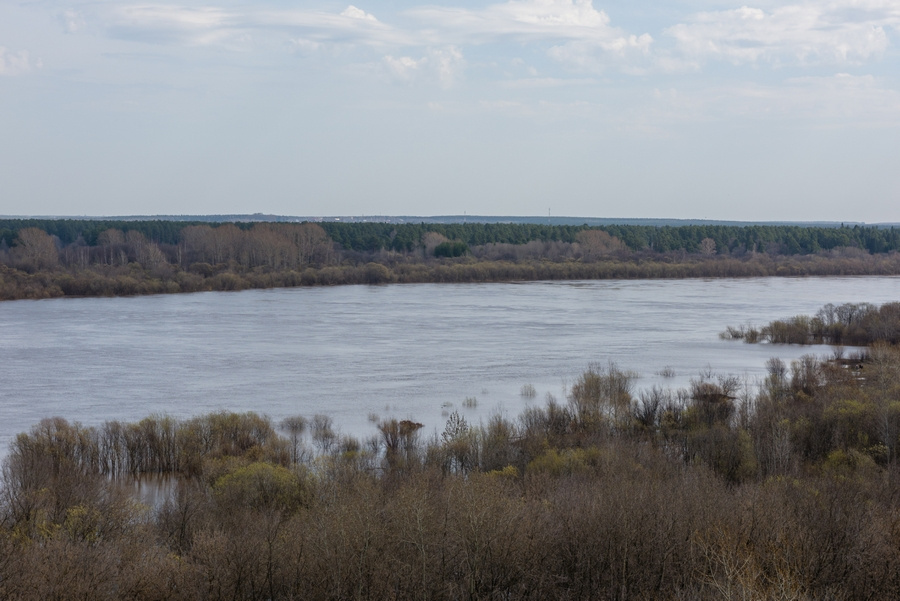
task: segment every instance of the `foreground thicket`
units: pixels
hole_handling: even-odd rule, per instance
[[[732,277],[830,275],[900,275],[900,230],[871,228],[808,228],[781,226],[722,227],[718,226],[651,227],[641,226],[543,226],[524,224],[495,224],[245,223],[208,224],[158,221],[136,222],[107,222],[60,220],[0,220],[0,300],[70,296],[109,296],[320,285],[397,283],[511,281],[570,279]]]
[[[159,415],[131,424],[111,422],[93,428],[49,418],[15,439],[5,463],[0,508],[0,598],[9,599],[879,599],[900,597],[900,483],[897,452],[900,428],[900,351],[884,345],[872,347],[858,371],[808,356],[789,366],[774,359],[759,392],[751,392],[734,378],[703,374],[682,391],[634,391],[635,375],[612,365],[590,367],[572,386],[564,402],[549,398],[512,421],[497,416],[476,427],[454,412],[440,434],[424,438],[421,423],[385,419],[367,441],[338,436],[327,416],[288,418],[278,425],[257,414],[217,413],[182,421]],[[131,481],[165,476],[172,495],[159,507],[140,506],[128,493]]]

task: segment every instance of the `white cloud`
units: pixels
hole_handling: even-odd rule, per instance
[[[114,31],[121,37],[155,42],[170,41],[192,45],[208,45],[226,41],[242,29],[241,15],[224,9],[213,7],[190,8],[172,5],[131,5],[116,7],[108,17]]]
[[[22,74],[32,70],[32,66],[28,52],[23,50],[16,52],[11,51],[0,45],[0,76],[13,76]],[[40,68],[41,64],[38,59],[34,66]]]
[[[292,40],[302,39],[314,43],[356,43],[374,45],[401,45],[411,42],[408,35],[384,24],[373,15],[351,5],[339,13],[303,9],[293,10],[246,9],[241,8],[229,9],[210,6],[195,8],[165,4],[117,6],[105,17],[117,37],[158,42],[173,42],[191,45],[210,45],[226,43],[234,39],[256,34],[261,38],[269,38],[273,33],[286,35]]]
[[[384,65],[391,76],[400,81],[408,82],[414,79],[418,73],[422,71],[427,62],[427,58],[416,59],[406,56],[396,58],[390,55],[386,55],[383,60]]]
[[[189,8],[181,6],[169,5],[134,5],[120,7],[116,12],[119,23],[133,25],[137,27],[178,29],[187,30],[208,30],[237,24],[238,15],[220,8],[212,7]]]
[[[407,83],[419,80],[429,80],[445,88],[450,88],[460,79],[465,67],[465,60],[460,50],[453,46],[439,49],[429,49],[426,55],[418,59],[407,56],[395,57],[391,55],[385,56],[382,62],[386,70],[395,80]]]
[[[185,0],[185,4],[136,0],[94,3],[76,1],[73,7],[55,12],[68,33],[99,25],[116,38],[177,46],[203,46],[256,51],[263,49],[324,57],[374,66],[398,82],[429,81],[449,88],[463,76],[471,46],[492,46],[478,50],[478,56],[494,55],[477,63],[480,69],[496,68],[514,55],[526,58],[521,67],[535,76],[561,77],[562,71],[540,59],[531,61],[536,51],[569,70],[588,75],[613,69],[627,74],[698,72],[711,60],[754,65],[857,65],[883,56],[900,30],[900,0],[796,0],[791,4],[765,0],[736,8],[703,12],[665,30],[664,39],[659,43],[648,33],[627,31],[614,25],[609,15],[590,0],[508,0],[474,7],[423,5],[398,13],[372,14],[364,5],[327,3],[332,9],[286,8],[273,2],[200,4],[201,0]],[[6,53],[4,71],[22,71],[22,57]]]
[[[305,55],[315,53],[321,48],[321,43],[303,38],[295,38],[290,40],[290,45],[299,53]]]
[[[432,50],[429,54],[429,61],[434,66],[440,85],[445,88],[451,87],[461,75],[465,66],[465,62],[462,54],[456,47],[449,47],[444,49]]]
[[[543,41],[561,44],[580,42],[554,54],[562,60],[578,63],[585,53],[603,52],[619,56],[636,49],[645,53],[653,39],[647,34],[633,35],[611,26],[607,13],[593,7],[592,0],[512,0],[477,10],[442,7],[424,7],[407,11],[405,16],[414,18],[422,25],[422,29],[403,29],[386,24],[364,9],[351,4],[339,13],[308,9],[276,10],[265,8],[226,8],[213,6],[193,7],[165,3],[116,5],[104,16],[117,37],[157,42],[173,42],[192,45],[208,45],[227,42],[240,35],[257,32],[268,35],[274,32],[284,32],[292,39],[302,39],[320,43],[337,43],[403,47],[447,47],[473,43],[499,42],[512,39],[528,42]],[[84,23],[75,11],[67,11],[65,18],[68,29],[75,30]]]
[[[378,21],[373,15],[369,14],[362,10],[350,4],[345,10],[340,13],[341,16],[365,20],[372,21]]]
[[[510,0],[509,2],[488,7],[484,12],[486,19],[514,31],[523,31],[531,33],[554,32],[564,28],[570,32],[569,36],[580,36],[574,31],[583,28],[605,28],[609,26],[609,18],[605,12],[594,9],[591,0]]]
[[[473,42],[490,42],[505,38],[513,38],[525,41],[542,40],[554,41],[575,40],[588,41],[610,46],[626,44],[629,36],[617,28],[611,26],[609,17],[604,11],[594,9],[591,0],[511,0],[503,4],[495,4],[479,10],[437,7],[420,8],[407,12],[439,31]]]
[[[480,10],[434,7],[416,9],[408,13],[428,25],[436,36],[462,43],[491,43],[511,39],[523,42],[548,42],[557,43],[547,52],[551,58],[579,69],[597,70],[603,68],[610,59],[621,59],[631,55],[646,56],[654,39],[648,34],[634,35],[612,26],[606,13],[593,7],[592,0],[511,0],[505,3],[492,5]]]
[[[580,39],[608,35],[612,29],[609,25],[609,18],[605,12],[594,9],[591,0],[511,0],[503,4],[494,4],[480,10],[438,7],[430,7],[411,10],[409,14],[438,28],[472,40],[481,41],[492,41],[502,37],[513,37],[521,39]]]
[[[60,17],[63,23],[66,33],[74,33],[84,28],[86,23],[82,14],[74,9],[67,9],[61,13]]]
[[[738,64],[768,63],[777,65],[788,64],[848,64],[859,63],[881,55],[890,44],[887,29],[900,29],[900,4],[883,0],[840,0],[833,2],[807,2],[776,7],[771,11],[745,6],[736,9],[699,13],[688,22],[669,27],[666,33],[674,38],[681,52],[694,59],[715,58]]]
[[[593,41],[575,41],[552,47],[547,53],[553,59],[581,70],[592,71],[602,70],[609,65],[611,59],[621,59],[629,57],[643,58],[649,56],[652,39],[647,33],[640,36],[632,35]]]

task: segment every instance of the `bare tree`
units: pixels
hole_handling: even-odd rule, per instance
[[[314,442],[321,452],[326,454],[330,453],[337,441],[337,436],[333,429],[333,424],[332,420],[329,416],[322,414],[316,414],[313,418],[311,425],[311,433]]]
[[[714,240],[708,237],[701,240],[699,247],[701,254],[707,256],[711,256],[717,253],[717,249],[716,244]]]
[[[619,251],[627,249],[625,244],[619,239],[602,230],[583,230],[576,235],[576,240],[581,248],[583,255],[586,259],[595,259]]]
[[[289,436],[289,440],[291,444],[291,463],[297,463],[300,456],[300,448],[302,441],[302,437],[307,425],[307,420],[301,416],[291,416],[282,420],[280,424],[281,429],[287,431]]]
[[[41,229],[35,228],[24,228],[19,230],[16,245],[16,250],[25,268],[33,270],[48,269],[58,266],[58,250],[52,237]]]
[[[104,263],[113,264],[116,250],[120,248],[125,242],[125,235],[121,230],[113,228],[102,231],[98,236],[97,243],[103,248],[102,260]]]
[[[323,228],[316,223],[304,223],[297,225],[292,225],[286,231],[288,239],[292,242],[296,251],[297,263],[300,267],[314,263],[323,263],[328,260],[331,247],[331,240]]]
[[[445,236],[437,232],[426,232],[421,239],[426,256],[433,255],[435,248],[441,244],[450,241]]]

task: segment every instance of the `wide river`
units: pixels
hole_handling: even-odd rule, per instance
[[[761,379],[767,358],[777,356],[789,361],[806,353],[827,354],[827,347],[753,345],[720,340],[717,334],[729,325],[755,324],[815,311],[825,303],[862,302],[881,303],[900,300],[900,279],[888,277],[778,278],[711,280],[604,281],[374,286],[287,289],[120,298],[0,302],[0,456],[5,455],[10,439],[45,417],[60,416],[92,426],[111,419],[134,421],[154,413],[185,417],[221,410],[259,412],[277,420],[290,415],[328,414],[343,433],[365,438],[376,432],[372,417],[412,418],[425,424],[427,435],[442,430],[449,411],[457,410],[472,423],[499,412],[513,418],[530,403],[543,403],[549,393],[564,401],[566,389],[589,364],[612,362],[642,375],[637,386],[683,386],[703,371],[737,375],[752,383]],[[535,386],[538,395],[530,401],[519,394],[526,383]],[[656,375],[667,366],[676,372],[673,379]],[[478,400],[475,408],[463,405],[467,396]]]

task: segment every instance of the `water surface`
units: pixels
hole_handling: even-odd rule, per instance
[[[45,417],[57,415],[92,426],[113,419],[132,421],[160,412],[182,418],[218,410],[262,412],[277,420],[289,415],[329,414],[344,433],[367,437],[376,431],[369,416],[411,418],[426,424],[429,433],[442,428],[448,411],[456,410],[473,422],[499,411],[513,418],[529,403],[542,403],[548,393],[564,399],[566,387],[590,364],[612,362],[641,374],[639,385],[683,385],[707,369],[753,381],[763,374],[765,361],[773,355],[790,360],[806,353],[827,354],[828,348],[754,345],[719,340],[718,335],[727,325],[754,324],[814,311],[825,303],[900,301],[900,279],[889,277],[848,278],[781,278],[688,280],[544,282],[513,284],[431,284],[282,289],[122,298],[59,299],[0,303],[0,454],[5,453],[10,438]],[[519,396],[522,385],[533,384],[539,395],[531,402]],[[655,373],[670,366],[677,376],[666,380]],[[467,396],[478,400],[475,408],[462,407]]]

